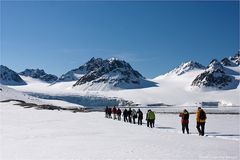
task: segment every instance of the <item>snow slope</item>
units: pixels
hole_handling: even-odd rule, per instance
[[[201,70],[196,70],[185,73],[184,75],[178,76],[174,74],[170,75],[166,75],[158,77],[152,80],[158,83],[158,87],[146,88],[147,89],[130,90],[128,91],[124,90],[116,92],[109,91],[104,93],[106,96],[110,96],[110,95],[124,98],[125,99],[133,101],[140,104],[146,104],[163,103],[173,105],[198,105],[202,102],[211,102],[215,101],[219,102],[224,105],[240,105],[239,95],[240,95],[239,85],[237,89],[222,91],[224,90],[210,89],[205,89],[193,87],[190,86],[192,82],[194,77],[195,77],[203,71]]]
[[[7,87],[3,85],[0,85],[1,90],[0,93],[0,101],[3,101],[11,99],[25,101],[27,103],[33,103],[38,105],[49,104],[47,105],[61,106],[63,108],[81,108],[84,107],[80,105],[67,102],[58,100],[53,100],[41,99],[34,97],[28,95],[19,91],[17,91],[11,88]],[[17,103],[16,101],[15,103]]]
[[[206,67],[197,62],[192,61],[188,61],[188,62],[183,63],[177,67],[173,69],[173,70],[168,73],[164,74],[167,75],[169,75],[174,74],[179,75],[179,76],[192,70],[201,70],[206,69]]]
[[[190,115],[190,131],[192,135],[182,135],[180,127],[180,120],[178,115],[156,115],[156,128],[152,129],[146,127],[146,123],[140,126],[104,118],[103,112],[78,113],[64,112],[43,110],[27,109],[7,103],[1,103],[0,112],[1,116],[0,123],[0,128],[1,132],[0,137],[0,160],[10,160],[14,159],[23,160],[67,160],[71,159],[88,160],[102,160],[111,159],[122,160],[126,159],[157,160],[161,159],[174,160],[184,159],[191,160],[201,160],[226,159],[237,160],[240,158],[239,151],[239,115],[224,115],[220,116],[212,115],[208,115],[208,121],[206,125],[206,132],[210,137],[203,137],[196,135],[195,122],[195,116]]]

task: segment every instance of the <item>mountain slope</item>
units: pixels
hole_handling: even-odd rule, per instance
[[[94,57],[92,58],[86,63],[78,68],[74,69],[70,71],[69,71],[61,76],[60,75],[59,79],[56,81],[59,82],[76,81],[86,74],[98,68],[103,65],[103,60],[100,58],[94,58]]]
[[[51,105],[60,106],[62,108],[67,108],[65,109],[74,108],[83,108],[83,106],[76,104],[70,103],[65,101],[57,100],[50,100],[37,98],[16,90],[3,85],[0,85],[0,101],[13,100],[18,100],[14,103],[18,103],[17,101],[23,101],[27,103],[30,103],[40,105]]]
[[[213,60],[212,60],[207,69],[202,73],[196,77],[193,81],[191,85],[193,86],[204,87],[211,87],[221,89],[232,89],[237,88],[238,84],[239,84],[239,80],[236,80],[233,76],[228,74],[229,73],[225,71],[228,70],[219,62],[215,59]]]
[[[238,65],[240,65],[240,51],[239,51],[233,56],[228,58],[231,60],[231,61]]]
[[[6,67],[7,66],[0,65],[0,83],[6,85],[26,85],[26,81],[25,83],[20,76],[14,71]]]
[[[226,58],[226,57],[221,60],[221,64],[224,66],[231,66],[232,67],[239,66],[240,62],[240,51],[238,51],[238,53],[237,53],[233,56],[228,57],[230,58]]]
[[[188,62],[183,63],[165,75],[168,75],[175,74],[179,76],[187,72],[194,70],[201,70],[206,69],[206,67],[197,62],[192,61],[188,61]]]
[[[45,73],[45,71],[41,69],[27,69],[23,71],[18,74],[23,76],[30,77],[37,79],[39,79],[46,82],[51,83],[55,82],[58,78],[57,76],[50,74]]]
[[[93,90],[117,89],[121,89],[140,88],[145,87],[154,86],[154,83],[146,80],[145,79],[139,72],[135,70],[126,62],[115,58],[105,60],[101,60],[101,65],[96,68],[80,78],[73,86],[75,87]]]

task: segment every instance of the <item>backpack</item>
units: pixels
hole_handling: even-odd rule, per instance
[[[183,113],[183,120],[188,120],[189,118],[189,113],[187,112],[185,113]]]
[[[143,118],[143,114],[140,110],[138,113],[138,116],[141,120]]]
[[[148,119],[153,120],[155,119],[155,115],[154,112],[150,111],[148,114]]]
[[[200,110],[199,116],[200,120],[205,120],[206,118],[206,113],[202,110]]]

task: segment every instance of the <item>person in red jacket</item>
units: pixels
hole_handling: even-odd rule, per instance
[[[118,120],[121,121],[121,116],[122,112],[120,108],[118,108],[117,111]]]
[[[117,110],[115,106],[114,106],[112,110],[113,116],[113,118],[114,120],[118,118],[116,118]]]
[[[179,115],[179,117],[181,117],[182,131],[184,135],[186,129],[187,133],[188,135],[189,133],[189,126],[188,128],[189,122],[189,112],[185,109],[184,108],[183,113],[182,111]]]

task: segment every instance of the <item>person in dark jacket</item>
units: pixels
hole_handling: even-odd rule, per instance
[[[131,108],[129,108],[128,113],[128,117],[129,123],[132,123],[132,112]]]
[[[138,121],[138,125],[142,125],[143,114],[141,110],[139,108],[137,112]]]
[[[105,111],[105,118],[108,118],[108,106],[106,106]]]
[[[187,133],[188,135],[189,133],[189,126],[188,128],[189,122],[189,112],[185,109],[184,108],[183,113],[182,111],[179,115],[179,117],[181,117],[182,131],[184,135],[186,129]]]
[[[121,114],[122,112],[120,108],[118,108],[117,111],[117,116],[119,121],[121,121]]]
[[[151,110],[148,110],[146,114],[147,127],[151,126],[150,125],[150,121],[148,120],[150,120],[148,115]]]
[[[137,113],[135,109],[133,109],[132,112],[133,123],[135,124],[135,120],[137,117]]]
[[[128,122],[128,112],[126,108],[123,112],[124,122]]]
[[[116,118],[117,120],[116,113],[117,115],[117,110],[115,106],[114,106],[112,110],[113,116],[114,121]]]
[[[112,118],[111,113],[112,115],[112,110],[109,106],[108,111],[108,118]]]

